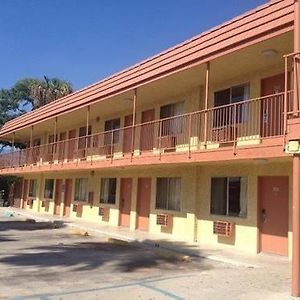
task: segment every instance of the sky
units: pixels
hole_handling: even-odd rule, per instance
[[[267,0],[120,0],[0,0],[0,88],[10,88],[17,80],[27,77],[41,78],[45,75],[49,77],[56,77],[67,80],[72,83],[75,90],[79,89],[96,82],[110,75],[158,53],[255,7],[267,2]]]

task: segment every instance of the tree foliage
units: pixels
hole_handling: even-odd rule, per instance
[[[8,89],[0,89],[0,125],[2,125],[9,120],[18,116],[32,109],[35,109],[47,104],[55,100],[65,96],[73,92],[72,85],[67,81],[56,78],[49,78],[45,76],[42,80],[38,79],[30,78],[26,78],[18,81],[12,88]]]

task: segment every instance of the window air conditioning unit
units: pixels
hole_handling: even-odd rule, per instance
[[[102,218],[102,221],[106,221],[107,223],[109,221],[109,217],[110,209],[109,207],[99,207],[99,214],[98,212],[99,216],[103,217]]]
[[[229,237],[233,235],[234,225],[234,223],[227,221],[214,221],[213,224],[213,233],[218,235],[221,236]]]
[[[165,214],[158,214],[157,216],[156,223],[157,225],[161,225],[163,227],[172,227],[173,223],[173,215]]]

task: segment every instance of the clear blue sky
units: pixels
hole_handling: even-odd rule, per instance
[[[120,70],[204,31],[261,4],[268,0],[119,0],[0,0],[0,88],[9,88],[18,80],[25,77],[41,77],[45,74],[50,77],[58,77],[72,82],[75,90],[100,80],[106,76]]]

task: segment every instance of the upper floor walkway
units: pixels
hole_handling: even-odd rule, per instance
[[[286,156],[283,150],[285,142],[285,117],[288,111],[292,111],[291,100],[292,92],[285,93],[277,93],[271,95],[207,109],[142,123],[68,139],[63,135],[59,141],[13,151],[0,155],[1,174],[51,170],[106,167],[117,166],[152,164],[184,162],[194,162],[252,158],[254,159]]]

